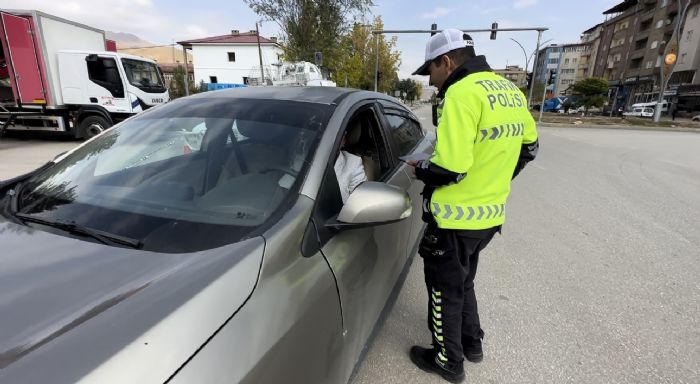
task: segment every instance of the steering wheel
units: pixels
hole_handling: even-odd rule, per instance
[[[298,174],[298,172],[290,168],[276,167],[269,167],[258,172],[261,173],[267,173],[275,171],[277,172],[281,172],[285,174],[287,174],[295,178],[297,178]]]

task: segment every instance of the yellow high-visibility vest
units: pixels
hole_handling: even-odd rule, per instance
[[[431,162],[450,171],[467,175],[456,184],[435,188],[429,207],[439,227],[444,229],[477,230],[492,228],[504,224],[511,181],[523,144],[533,144],[538,138],[535,121],[528,110],[526,97],[512,82],[492,72],[487,71],[470,74],[449,87],[438,110],[439,122],[437,129],[437,141]]]

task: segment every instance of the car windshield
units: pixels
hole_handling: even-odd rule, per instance
[[[164,81],[155,64],[144,61],[129,59],[122,59],[127,78],[130,84],[146,92],[153,93],[162,93],[166,91]]]
[[[96,230],[141,241],[144,249],[165,252],[191,252],[233,243],[260,233],[282,213],[295,196],[321,133],[332,111],[332,106],[291,101],[220,98],[197,98],[177,100],[118,125],[81,147],[53,166],[37,174],[24,185],[18,198],[19,212],[45,219],[74,223]]]

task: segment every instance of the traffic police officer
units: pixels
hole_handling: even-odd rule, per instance
[[[482,361],[483,355],[481,343],[484,333],[480,325],[474,288],[474,281],[479,255],[504,223],[511,180],[537,155],[538,139],[535,122],[528,109],[526,97],[513,83],[494,73],[483,56],[475,56],[472,38],[456,29],[447,29],[430,37],[426,47],[425,62],[413,75],[430,75],[430,83],[439,89],[438,98],[443,100],[438,108],[437,141],[431,159],[413,163],[416,177],[425,183],[423,219],[428,223],[418,254],[424,259],[424,270],[429,299],[429,329],[432,335],[432,348],[413,347],[410,352],[411,360],[421,369],[438,374],[448,381],[457,383],[464,380],[463,357],[472,362]]]

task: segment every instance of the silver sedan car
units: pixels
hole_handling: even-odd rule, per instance
[[[347,383],[366,346],[403,281],[423,230],[420,193],[422,186],[398,157],[432,152],[432,147],[414,114],[393,99],[377,93],[337,88],[282,88],[272,87],[211,92],[183,99],[147,111],[116,126],[31,173],[0,183],[0,383],[29,383],[174,383]],[[368,181],[360,184],[343,204],[334,164],[341,148],[361,158]]]

